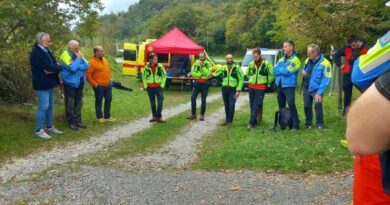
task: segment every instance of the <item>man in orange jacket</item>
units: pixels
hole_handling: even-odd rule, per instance
[[[95,108],[97,117],[100,122],[111,121],[116,121],[116,119],[111,116],[110,112],[112,97],[111,77],[111,73],[108,61],[104,57],[104,50],[102,46],[97,46],[93,49],[94,55],[89,59],[90,67],[86,75],[87,79],[89,83],[93,88],[95,93]],[[105,99],[104,106],[104,117],[102,111],[102,106],[103,98]]]

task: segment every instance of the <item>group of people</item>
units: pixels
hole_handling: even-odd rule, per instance
[[[278,92],[277,99],[280,110],[288,105],[292,116],[292,130],[299,130],[299,120],[297,110],[295,104],[295,89],[297,85],[298,73],[301,66],[301,62],[295,54],[293,41],[286,41],[283,45],[284,56],[278,62],[274,68],[273,64],[267,60],[262,58],[260,49],[256,48],[252,50],[254,60],[249,65],[246,73],[244,73],[238,64],[234,62],[232,54],[226,55],[226,64],[213,73],[211,69],[212,65],[206,58],[205,53],[201,52],[198,59],[192,67],[190,75],[194,81],[193,86],[191,100],[191,115],[186,119],[193,120],[197,119],[196,110],[196,99],[200,92],[201,96],[201,103],[199,119],[201,121],[205,120],[206,102],[209,86],[208,80],[212,77],[221,76],[222,82],[222,98],[224,103],[226,116],[225,121],[220,125],[224,126],[232,124],[235,110],[235,105],[236,101],[239,96],[244,84],[244,77],[246,76],[248,80],[249,97],[250,107],[250,119],[248,123],[248,129],[250,130],[261,123],[263,103],[266,87],[275,80]],[[316,124],[318,128],[322,129],[324,124],[322,107],[323,95],[331,81],[332,75],[331,63],[321,53],[319,46],[314,44],[309,44],[307,51],[308,57],[305,62],[302,72],[304,87],[304,103],[306,119],[305,127],[311,128],[313,119],[312,106],[314,100],[316,114]],[[149,56],[149,61],[142,73],[143,83],[144,89],[148,91],[153,116],[150,122],[165,122],[162,118],[161,114],[163,105],[163,90],[166,80],[166,75],[164,67],[158,63],[158,56],[152,52]]]
[[[50,34],[41,32],[36,35],[36,43],[31,51],[30,60],[32,71],[32,79],[33,87],[37,94],[38,100],[38,107],[36,115],[35,135],[39,138],[44,139],[48,139],[52,137],[48,133],[57,134],[64,133],[53,125],[54,90],[58,85],[63,84],[64,90],[66,119],[71,129],[76,130],[88,127],[83,123],[81,110],[83,103],[82,99],[85,82],[88,81],[93,88],[95,93],[95,105],[96,117],[100,122],[117,120],[110,115],[111,100],[112,98],[111,73],[108,61],[104,57],[104,49],[100,46],[96,46],[93,51],[94,55],[87,61],[80,50],[79,42],[75,40],[70,40],[68,44],[68,48],[61,53],[59,63],[49,49],[51,42]],[[104,99],[104,115],[102,111],[103,97]]]

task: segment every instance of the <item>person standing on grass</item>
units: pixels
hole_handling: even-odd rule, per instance
[[[75,40],[71,40],[68,44],[68,48],[61,54],[60,59],[64,67],[63,71],[61,76],[64,84],[65,106],[66,115],[68,123],[70,128],[74,130],[78,130],[78,128],[88,128],[82,121],[81,115],[82,105],[83,92],[84,86],[86,80],[85,73],[89,67],[88,61],[83,58],[83,55],[80,50],[79,43]]]
[[[222,95],[225,108],[226,120],[221,126],[224,126],[232,124],[235,110],[235,106],[236,100],[239,96],[243,86],[243,73],[239,65],[234,62],[232,53],[226,56],[226,64],[216,71],[216,73],[212,76],[218,76],[222,75]]]
[[[271,63],[267,60],[261,57],[261,50],[258,48],[253,48],[252,52],[254,60],[248,66],[246,75],[249,81],[249,91],[250,113],[250,118],[248,128],[250,130],[260,123],[257,119],[258,119],[258,115],[262,115],[262,110],[265,93],[268,84],[272,82],[274,78],[272,74],[273,72],[273,67]],[[259,112],[261,108],[261,113]]]
[[[195,80],[193,87],[191,99],[191,115],[186,119],[193,120],[197,119],[196,114],[196,100],[199,93],[201,93],[201,109],[199,121],[204,121],[204,117],[206,109],[206,99],[208,94],[209,86],[208,79],[212,76],[211,72],[212,64],[206,59],[206,55],[203,51],[199,55],[199,59],[193,66],[191,70],[191,74],[192,76]]]
[[[344,106],[342,115],[345,116],[348,111],[349,107],[351,103],[353,86],[354,86],[351,80],[351,75],[353,68],[354,63],[356,59],[358,59],[360,55],[367,53],[367,48],[363,44],[363,43],[357,35],[351,35],[348,40],[348,45],[336,51],[333,57],[335,63],[343,72],[343,76],[342,83],[344,95]],[[341,58],[343,55],[345,59],[343,65],[341,62]]]
[[[112,97],[111,75],[110,66],[108,62],[104,56],[104,49],[100,46],[96,46],[93,50],[94,54],[89,61],[90,66],[86,74],[87,79],[91,86],[93,87],[95,95],[95,106],[96,116],[100,123],[101,122],[109,121],[112,122],[117,120],[111,116],[110,112]],[[104,117],[102,111],[102,107],[103,97],[104,99]]]
[[[294,41],[285,41],[283,45],[283,50],[285,55],[278,61],[273,71],[273,75],[276,76],[275,85],[277,86],[277,90],[278,94],[277,97],[279,109],[285,108],[287,103],[292,115],[292,130],[299,130],[299,119],[295,103],[295,89],[297,85],[297,77],[301,63],[299,59],[295,54],[294,47]]]
[[[390,204],[390,139],[389,119],[390,97],[390,30],[385,35],[378,39],[376,43],[365,55],[361,55],[354,63],[354,67],[352,73],[352,81],[363,93],[352,106],[347,116],[347,122],[346,137],[348,140],[348,147],[354,155],[354,167],[353,198],[354,204]],[[390,6],[390,0],[386,5]]]
[[[162,119],[163,99],[164,101],[163,90],[165,86],[167,77],[166,72],[164,66],[158,63],[158,56],[154,53],[150,53],[148,57],[149,62],[145,67],[142,73],[142,76],[144,89],[146,89],[149,97],[152,113],[152,118],[148,121],[153,122],[163,123],[166,122]],[[156,97],[157,99],[157,108],[156,105]]]
[[[313,115],[312,107],[313,99],[315,104],[316,120],[316,124],[318,129],[323,129],[324,124],[323,119],[323,106],[322,108],[323,95],[329,85],[331,81],[332,76],[331,69],[331,65],[329,61],[321,54],[319,46],[315,44],[310,44],[307,49],[307,53],[308,57],[305,61],[304,67],[301,73],[303,77],[303,89],[304,93],[303,97],[304,101],[304,110],[306,118],[305,128],[311,128]]]
[[[49,47],[51,44],[51,40],[49,34],[43,32],[39,32],[36,36],[36,43],[32,49],[30,57],[30,61],[32,74],[32,81],[33,87],[36,92],[38,99],[38,107],[36,115],[35,136],[42,139],[48,139],[52,137],[45,131],[56,134],[62,134],[63,132],[54,127],[53,122],[53,117],[54,97],[55,93],[54,91],[55,87],[59,84],[59,73],[62,69],[62,66],[58,63],[49,49]],[[47,128],[43,129],[43,123],[46,119],[46,127]]]

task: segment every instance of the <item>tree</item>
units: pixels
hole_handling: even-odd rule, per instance
[[[8,101],[15,101],[24,102],[32,99],[33,95],[31,81],[31,74],[29,62],[29,51],[34,42],[34,37],[36,33],[41,31],[49,33],[54,41],[53,48],[55,50],[64,45],[71,35],[72,22],[77,20],[77,16],[87,16],[96,9],[102,8],[99,0],[28,0],[21,1],[17,0],[4,0],[0,2],[0,39],[2,43],[0,45],[0,80],[3,84],[0,88],[0,99]]]

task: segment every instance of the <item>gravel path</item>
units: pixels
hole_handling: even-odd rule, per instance
[[[95,152],[117,141],[118,139],[131,137],[134,134],[148,128],[152,125],[149,121],[150,117],[145,117],[123,126],[114,128],[99,136],[93,137],[86,141],[81,142],[77,144],[71,144],[65,147],[55,148],[49,151],[33,154],[22,159],[16,159],[11,163],[3,165],[0,169],[0,179],[7,180],[17,177],[19,179],[27,177],[26,175],[33,172],[38,172],[48,167],[53,164],[69,162],[70,161],[77,160],[79,156],[86,154]],[[190,109],[190,102],[181,104],[163,111],[163,115],[165,119],[169,118]],[[208,96],[207,101],[210,102],[221,99],[221,94],[219,93]],[[200,102],[197,103],[199,106]]]
[[[46,173],[36,174],[24,180],[13,180],[0,184],[0,204],[11,204],[27,201],[32,204],[167,204],[171,205],[214,204],[274,204],[299,205],[314,204],[318,205],[327,204],[351,204],[352,173],[350,171],[325,176],[280,174],[244,171],[229,171],[213,172],[180,170],[191,162],[197,157],[197,145],[202,137],[213,131],[224,118],[224,110],[222,108],[212,114],[203,122],[195,121],[178,134],[174,141],[164,146],[155,153],[116,160],[124,169],[119,170],[111,167],[97,167],[83,166],[79,169],[75,169],[70,166],[58,166]],[[149,118],[143,118],[124,126],[110,131],[100,136],[82,143],[31,156],[26,159],[19,159],[5,167],[0,168],[0,177],[7,179],[13,176],[17,176],[39,171],[54,163],[62,163],[78,159],[80,155],[97,151],[123,137],[128,137],[141,130],[150,127]],[[167,110],[163,115],[169,118],[190,108],[188,103]],[[240,97],[237,103],[237,109],[248,102],[247,95]],[[220,98],[220,94],[215,94],[207,99],[213,101]],[[163,168],[177,168],[172,170]]]
[[[158,168],[181,168],[193,162],[197,156],[197,146],[202,138],[213,132],[213,131],[225,118],[224,106],[222,108],[208,116],[205,121],[195,121],[185,128],[178,135],[174,141],[164,146],[158,152],[147,155],[141,155],[127,159],[122,159],[116,161],[123,166],[126,170]],[[245,105],[247,105],[248,99],[247,95],[240,96],[236,103],[236,110]]]
[[[24,200],[28,200],[35,203],[42,202],[49,202],[53,204],[165,204],[173,205],[212,204],[260,204],[265,205],[272,204],[299,205],[314,204],[318,205],[327,204],[338,205],[351,204],[351,173],[345,173],[334,176],[305,176],[270,174],[250,172],[207,172],[203,171],[169,172],[150,171],[146,172],[128,173],[109,168],[83,167],[82,172],[73,172],[69,171],[59,174],[55,172],[51,172],[50,176],[37,182],[22,182],[0,186],[0,204],[11,204]]]

